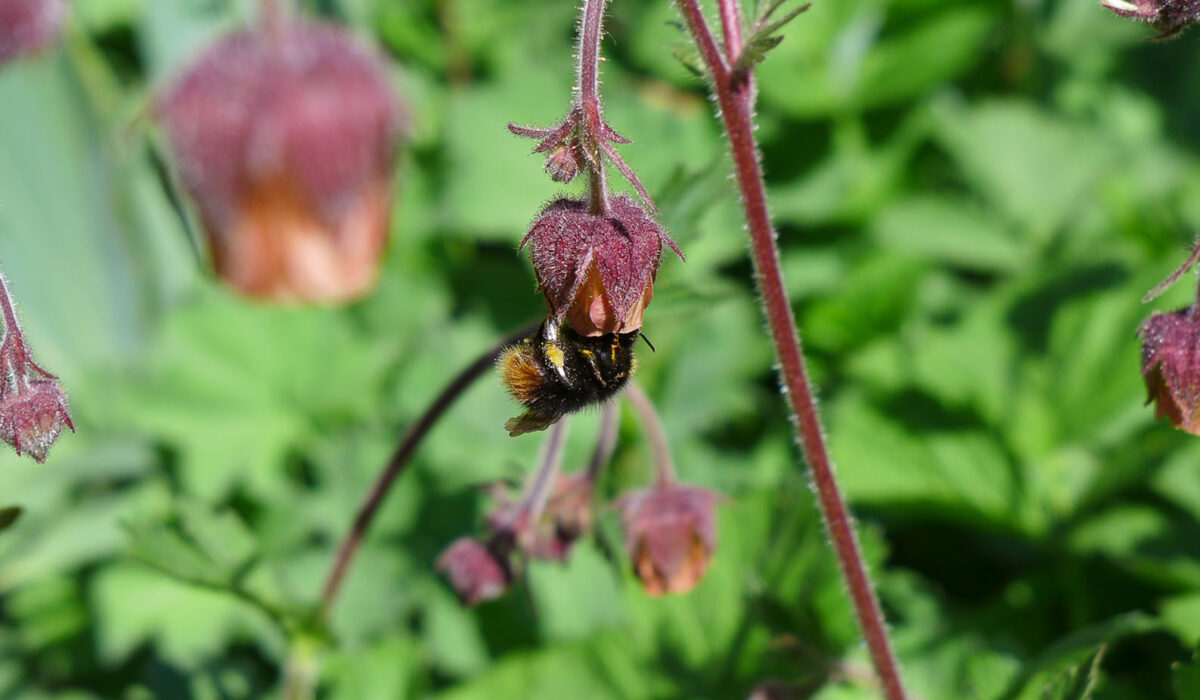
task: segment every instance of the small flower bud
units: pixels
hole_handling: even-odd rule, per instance
[[[1159,32],[1159,38],[1166,38],[1177,34],[1188,26],[1200,20],[1200,0],[1101,0],[1101,5],[1120,16],[1131,18],[1150,24]]]
[[[704,489],[671,483],[661,483],[655,487],[635,492],[622,498],[617,504],[621,513],[627,548],[633,560],[635,573],[642,582],[646,593],[653,596],[689,591],[698,584],[707,571],[716,543],[714,507],[719,495]]]
[[[1139,333],[1143,341],[1142,360],[1142,372],[1148,391],[1147,403],[1154,402],[1157,418],[1167,417],[1172,425],[1195,435],[1200,435],[1200,343],[1200,322],[1192,307],[1173,312],[1154,315],[1141,326]]]
[[[57,39],[64,21],[66,8],[63,0],[0,0],[0,65],[19,55],[28,55],[36,53]]]
[[[540,522],[535,525],[533,535],[526,548],[529,555],[536,558],[561,562],[566,560],[577,541],[591,531],[593,519],[592,504],[594,483],[586,474],[561,475],[547,503]]]
[[[69,417],[67,396],[55,379],[37,379],[10,389],[0,394],[0,439],[12,446],[18,454],[26,453],[39,463],[44,462],[47,452],[61,434],[64,424],[73,431],[74,427]]]
[[[682,258],[677,247],[658,222],[628,196],[618,195],[610,199],[607,216],[590,212],[586,201],[560,198],[544,208],[521,244],[529,246],[532,263],[541,289],[556,320],[567,324],[583,337],[636,332],[642,325],[643,311],[650,301],[664,242]]]
[[[283,25],[233,32],[206,51],[171,85],[158,105],[183,183],[197,205],[212,248],[216,271],[234,287],[251,296],[280,300],[339,301],[363,295],[373,287],[388,232],[393,152],[402,115],[381,61],[334,25],[284,20]]]
[[[575,178],[580,169],[580,162],[578,150],[578,146],[573,142],[555,147],[547,157],[544,168],[545,172],[549,174],[552,180],[562,183],[569,183]]]
[[[506,557],[500,555],[496,552],[498,543],[487,545],[473,538],[465,537],[454,542],[439,556],[435,568],[445,575],[463,603],[470,606],[501,596],[512,582],[512,573]]]

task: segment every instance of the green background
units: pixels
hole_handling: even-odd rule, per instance
[[[516,244],[540,205],[560,190],[504,123],[550,124],[569,107],[576,3],[570,0],[314,0],[300,4],[376,40],[412,116],[409,144],[399,152],[394,225],[380,285],[369,298],[345,309],[279,308],[240,300],[213,281],[148,108],[154,96],[200,46],[254,16],[252,5],[218,0],[78,0],[62,46],[0,70],[0,252],[37,358],[68,387],[78,434],[64,436],[44,466],[0,453],[0,502],[26,511],[0,538],[0,698],[245,698],[277,695],[288,654],[319,660],[321,698],[741,698],[766,681],[826,700],[874,697],[868,663],[793,446],[750,276],[743,225],[723,141],[703,86],[676,58],[691,52],[669,1],[613,1],[602,81],[608,121],[635,142],[621,151],[645,182],[689,262],[665,258],[645,327],[658,352],[642,351],[639,378],[660,407],[683,480],[722,491],[719,549],[708,577],[691,595],[649,600],[630,573],[611,509],[566,566],[538,563],[506,598],[468,611],[432,569],[437,553],[456,537],[477,532],[489,505],[479,484],[520,477],[534,466],[540,437],[508,438],[501,425],[517,408],[489,375],[439,424],[389,498],[343,591],[326,641],[298,635],[293,620],[315,603],[335,544],[403,429],[448,379],[499,337],[545,310]],[[1188,664],[1200,635],[1200,441],[1153,419],[1139,374],[1137,327],[1148,314],[1191,302],[1191,278],[1148,307],[1139,298],[1177,265],[1200,222],[1200,36],[1152,44],[1151,30],[1111,16],[1092,0],[818,0],[759,68],[758,132],[789,285],[842,483],[858,517],[907,682],[920,698],[1200,698],[1200,668]],[[602,485],[607,497],[650,480],[646,441],[626,411],[617,456]],[[592,411],[572,421],[567,465],[585,464],[599,417]]]

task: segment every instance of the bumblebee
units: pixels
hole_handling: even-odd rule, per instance
[[[609,334],[598,336],[582,336],[566,325],[561,325],[551,317],[545,320],[533,335],[505,348],[498,359],[498,366],[502,379],[510,394],[526,408],[526,412],[506,422],[505,427],[512,436],[543,430],[558,421],[563,416],[609,399],[623,388],[636,366],[633,348],[638,332]]]

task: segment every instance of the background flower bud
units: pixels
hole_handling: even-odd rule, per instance
[[[642,582],[646,593],[653,596],[687,592],[700,582],[707,571],[716,543],[715,517],[714,510],[718,494],[704,489],[671,483],[666,483],[627,495],[619,501],[627,548],[633,560],[635,573]]]
[[[1200,360],[1200,325],[1189,308],[1165,314],[1155,314],[1142,325],[1139,332],[1143,342],[1142,359],[1142,373],[1148,389],[1148,402],[1155,402],[1156,418],[1167,417],[1173,426],[1200,436]]]
[[[559,199],[544,207],[522,243],[529,246],[531,259],[539,285],[556,320],[565,321],[580,335],[589,336],[633,332],[641,327],[644,308],[649,302],[664,243],[683,258],[677,247],[658,222],[628,196],[620,195],[610,198],[608,215],[593,214],[583,200]]]
[[[464,604],[472,605],[501,596],[513,580],[509,564],[487,545],[473,538],[463,537],[453,543],[439,556],[435,568],[444,573]]]
[[[19,55],[28,55],[44,48],[58,37],[64,20],[66,7],[63,0],[0,0],[0,63],[6,62]]]
[[[381,62],[335,25],[295,21],[277,27],[238,31],[220,40],[199,57],[169,88],[159,106],[185,189],[194,197],[209,238],[218,273],[240,291],[263,298],[332,301],[357,297],[372,289],[388,231],[393,152],[402,115]]]
[[[1160,38],[1166,38],[1177,34],[1188,26],[1200,20],[1200,0],[1101,0],[1101,5],[1120,16],[1136,19],[1150,24],[1158,30]]]

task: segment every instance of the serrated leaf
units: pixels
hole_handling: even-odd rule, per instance
[[[687,48],[679,47],[673,50],[673,55],[685,69],[695,76],[701,78],[705,77],[706,73],[701,66],[699,57],[694,48]]]
[[[1089,700],[1092,696],[1096,686],[1101,661],[1106,650],[1106,645],[1100,645],[1091,657],[1079,665],[1065,671],[1042,692],[1042,700]]]
[[[783,27],[811,7],[811,3],[807,3],[791,10],[778,20],[766,24],[770,17],[782,4],[784,0],[780,0],[770,4],[756,24],[733,68],[735,73],[746,71],[764,59],[767,52],[779,45],[784,38],[776,34]]]

